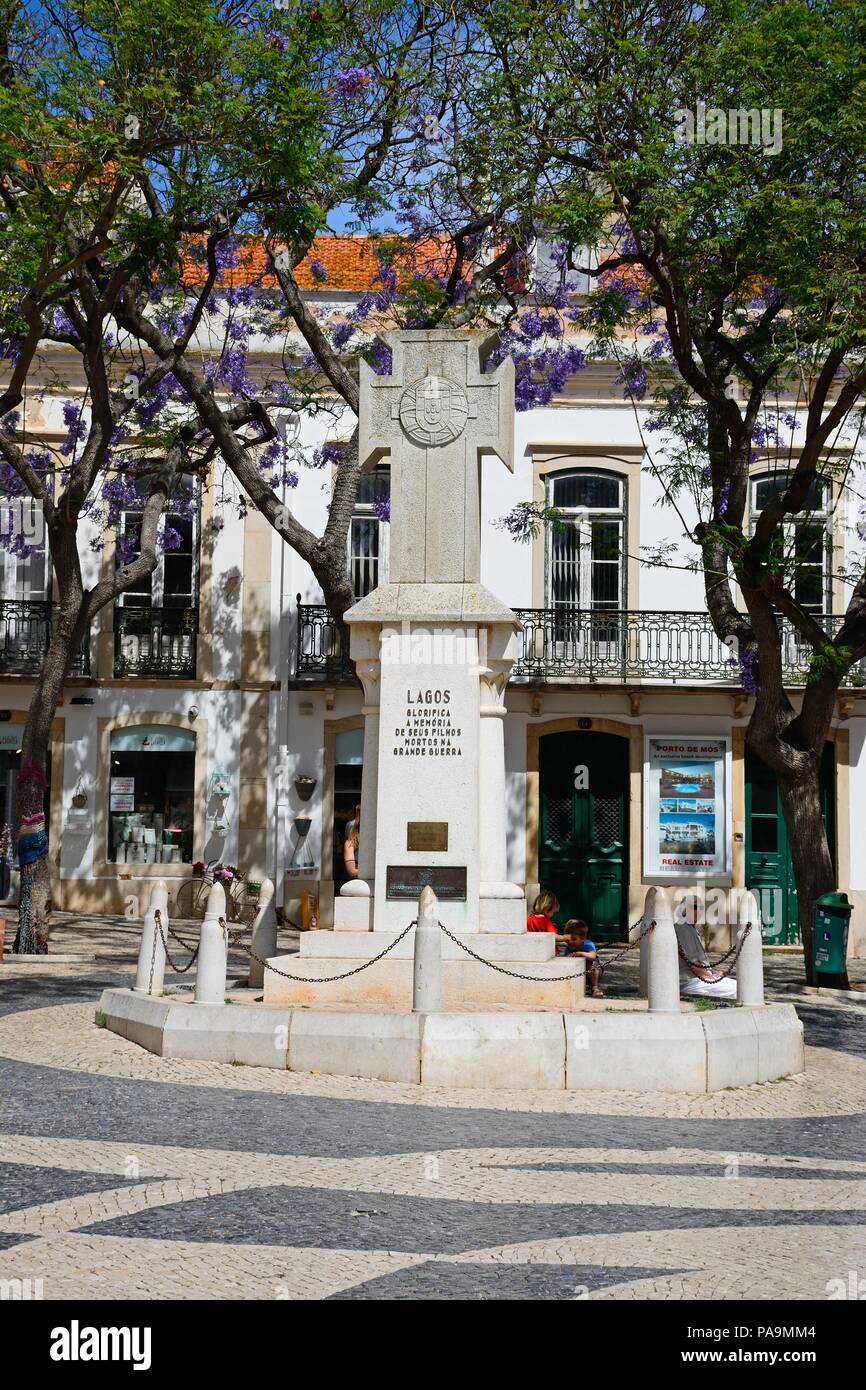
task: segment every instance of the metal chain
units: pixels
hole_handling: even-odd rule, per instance
[[[235,943],[252,959],[277,976],[297,982],[317,984],[335,982],[349,978],[372,966],[388,954],[417,924],[417,919],[413,919],[405,929],[388,945],[379,954],[358,966],[346,972],[333,976],[317,978],[303,977],[279,969],[257,955],[240,941]]]
[[[568,975],[556,975],[540,977],[535,977],[511,970],[496,964],[472,951],[468,946],[446,928],[440,921],[438,924],[443,933],[453,941],[464,951],[475,960],[488,966],[493,970],[510,977],[529,982],[542,983],[549,983],[578,978],[586,973],[584,971],[576,971]],[[611,964],[639,944],[640,940],[654,928],[656,924],[653,920],[644,930],[636,941],[630,943],[606,964]],[[638,919],[637,925],[643,919]],[[602,965],[602,971],[606,967]]]
[[[148,995],[152,995],[153,991],[153,981],[155,965],[156,942],[157,938],[155,931],[152,940],[152,950],[148,990]],[[155,912],[155,921],[159,923],[160,917],[158,908]]]
[[[585,972],[581,970],[565,976],[554,976],[534,977],[510,970],[496,964],[485,958],[478,955],[462,942],[439,921],[438,924],[443,933],[473,959],[504,975],[524,981],[550,984],[569,979],[582,977]]]
[[[698,970],[710,971],[717,974],[722,978],[727,977],[735,967],[746,939],[752,930],[752,922],[746,924],[741,939],[716,962],[706,963],[689,959],[678,944],[678,955],[689,967],[696,978],[703,979],[704,977],[698,974]],[[719,971],[719,967],[732,956],[733,959],[727,969]]]
[[[598,953],[597,959],[601,975],[611,965],[624,957],[630,951],[638,947],[640,942],[655,928],[656,924],[653,920],[643,929],[635,940],[629,940],[625,947],[604,961]],[[630,929],[631,932],[642,923],[643,917],[636,921]]]
[[[196,947],[188,963],[183,966],[177,965],[170,955],[162,922],[160,910],[156,908],[155,915],[155,923],[159,932],[166,958],[174,973],[182,974],[189,970],[196,961],[200,947],[200,943]],[[169,926],[169,935],[175,937],[185,949],[191,950],[187,943],[177,936]],[[152,990],[153,972],[153,963],[152,961],[150,985]],[[154,935],[154,953],[156,939]]]

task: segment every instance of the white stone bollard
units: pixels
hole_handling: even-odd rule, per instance
[[[414,945],[413,1012],[434,1012],[442,1009],[442,964],[441,933],[438,923],[438,901],[431,887],[425,886],[420,895]]]
[[[737,943],[741,948],[737,957],[736,972],[737,1002],[741,1005],[764,1006],[763,954],[760,912],[756,897],[750,890],[741,896],[738,915],[740,924],[737,934]],[[752,924],[748,935],[743,938],[748,923]]]
[[[645,920],[656,924],[653,930],[648,933],[647,995],[650,1012],[680,1012],[680,988],[677,938],[668,893],[663,887],[652,887],[646,897]]]
[[[227,965],[227,927],[225,923],[226,902],[224,889],[221,883],[214,883],[210,888],[205,916],[201,928],[195,991],[195,1003],[214,1004],[223,1004],[225,1000]]]
[[[262,988],[264,983],[264,967],[261,962],[275,956],[277,951],[277,917],[273,900],[275,892],[274,884],[269,878],[262,882],[258,908],[252,925],[251,950],[256,959],[251,956],[249,972],[249,985],[254,988]]]
[[[167,938],[169,922],[168,907],[168,888],[164,880],[157,880],[152,889],[149,906],[144,918],[134,991],[157,996],[163,993],[166,956],[163,938]],[[160,913],[162,934],[156,926],[156,911]]]
[[[639,995],[643,998],[647,997],[649,953],[649,940],[651,933],[646,930],[652,920],[646,907],[640,923],[639,966]],[[649,894],[647,894],[647,903],[649,900]]]

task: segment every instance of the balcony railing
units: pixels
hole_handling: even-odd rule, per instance
[[[296,674],[298,678],[338,683],[355,681],[355,677],[348,653],[343,651],[340,628],[325,605],[303,604],[298,594],[298,617],[296,659]]]
[[[58,605],[47,601],[37,600],[0,600],[0,674],[36,675],[40,670],[49,646]],[[70,669],[73,675],[88,675],[90,671],[90,637],[88,631]]]
[[[643,683],[712,683],[739,687],[739,666],[728,647],[715,635],[708,613],[681,611],[522,609],[514,611],[519,624],[518,655],[510,679],[525,685],[551,681],[612,684]],[[338,681],[352,679],[351,665],[342,652],[339,629],[324,605],[298,604],[297,675],[300,679]],[[811,647],[788,623],[781,624],[783,667],[786,685],[803,685],[808,673]],[[866,666],[863,662],[848,678],[846,684],[866,684]],[[821,622],[830,636],[841,626],[842,618],[828,615]]]
[[[196,659],[198,616],[196,609],[138,608],[129,606],[114,608],[115,651],[114,664],[114,677],[129,678],[195,679]]]
[[[583,682],[624,683],[634,682],[739,684],[739,666],[729,647],[717,637],[707,612],[669,611],[618,611],[547,609],[516,610],[520,626],[518,658],[512,672],[512,679],[528,682],[558,679]],[[783,674],[787,685],[805,684],[813,648],[787,621],[780,622]],[[842,618],[825,614],[821,622],[830,636],[839,629]],[[862,662],[853,681],[859,684],[864,678]]]

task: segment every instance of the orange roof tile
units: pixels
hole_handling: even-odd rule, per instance
[[[335,235],[317,237],[308,253],[295,269],[295,277],[300,288],[306,290],[332,290],[361,292],[378,288],[376,279],[380,258],[392,257],[395,244],[400,245],[400,254],[396,259],[399,270],[406,276],[416,270],[445,273],[448,267],[448,243],[438,244],[432,240],[414,245],[407,240],[396,237],[372,238],[368,236]],[[239,251],[239,265],[223,272],[221,284],[233,287],[261,278],[262,285],[271,286],[275,283],[274,276],[265,270],[267,258],[263,240],[247,242]],[[184,276],[192,284],[204,280],[204,266],[200,259],[184,254]],[[315,262],[325,269],[326,278],[317,278],[312,269]]]

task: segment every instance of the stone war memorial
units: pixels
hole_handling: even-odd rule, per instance
[[[194,1002],[160,998],[167,904],[158,884],[145,926],[136,990],[106,990],[100,1005],[109,1026],[158,1053],[425,1084],[543,1089],[599,1087],[634,1090],[711,1091],[803,1071],[803,1030],[790,1004],[764,1004],[760,923],[754,896],[742,899],[736,955],[736,1006],[703,1011],[680,999],[680,950],[666,888],[651,888],[633,946],[641,952],[642,998],[611,1001],[586,998],[581,958],[557,958],[553,934],[526,932],[526,888],[508,880],[506,845],[507,796],[503,729],[506,687],[517,649],[513,611],[480,583],[481,457],[489,452],[513,470],[514,364],[484,371],[483,342],[466,332],[439,330],[393,332],[391,375],[379,376],[361,363],[360,454],[365,469],[388,456],[392,475],[392,536],[389,578],[346,612],[353,662],[365,696],[359,876],[344,886],[335,905],[334,929],[301,933],[299,954],[277,956],[274,909],[266,892],[253,931],[248,1003],[244,1009],[225,1005],[227,940],[220,886],[214,887],[202,932]]]

